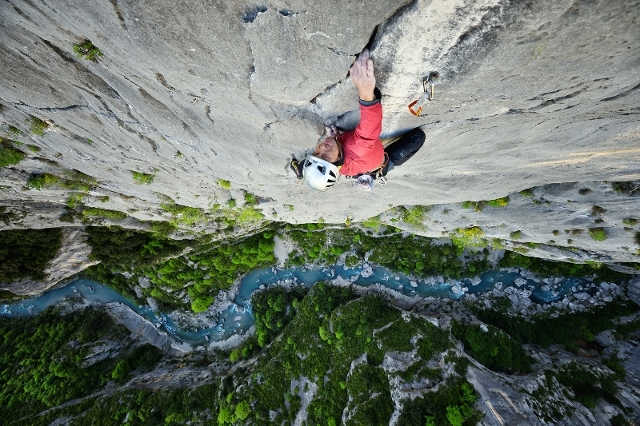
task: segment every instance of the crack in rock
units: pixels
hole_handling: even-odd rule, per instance
[[[110,4],[111,3],[123,29],[126,31],[128,30],[123,16],[118,5],[117,0],[110,0]]]
[[[268,6],[257,6],[253,8],[244,13],[241,19],[245,23],[253,23],[259,14],[264,13],[268,10]]]
[[[626,91],[614,96],[602,99],[600,102],[604,102],[613,100],[621,98],[626,96],[639,89],[640,89],[640,83],[638,84],[632,88]]]
[[[93,110],[89,106],[85,105],[77,105],[77,104],[64,107],[39,107],[31,106],[21,101],[19,102],[11,102],[10,104],[17,107],[24,107],[40,111],[47,112],[62,112],[74,110],[79,109],[84,109]]]
[[[282,9],[278,11],[282,16],[287,17],[292,17],[300,15],[303,15],[307,13],[306,11],[299,12],[295,12],[291,10],[287,9]]]

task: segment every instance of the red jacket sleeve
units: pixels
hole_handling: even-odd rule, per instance
[[[360,104],[361,118],[359,123],[354,131],[343,133],[341,139],[344,155],[344,164],[340,170],[340,174],[352,176],[371,171],[380,166],[384,157],[384,149],[379,137],[382,127],[382,105],[378,102],[371,105],[366,105]]]
[[[382,128],[382,106],[380,102],[378,102],[372,105],[366,105],[360,104],[361,119],[354,132],[355,134],[355,145],[352,150],[359,152],[359,156],[363,155],[372,148],[374,144],[379,143],[379,138]]]

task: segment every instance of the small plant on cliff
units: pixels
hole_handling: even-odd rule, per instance
[[[238,213],[237,217],[237,221],[241,224],[247,224],[260,222],[265,218],[261,211],[250,206],[244,208]]]
[[[30,127],[30,131],[34,134],[39,136],[43,136],[45,134],[45,130],[49,127],[48,123],[34,116],[32,116],[26,121],[29,123]]]
[[[417,205],[410,208],[405,207],[401,217],[404,222],[409,225],[418,228],[423,228],[424,226],[423,222],[426,218],[426,213],[429,212],[430,208],[429,206],[423,206]]]
[[[86,39],[82,43],[78,44],[73,43],[73,50],[76,54],[78,58],[84,59],[92,61],[96,61],[98,57],[103,56],[103,54],[90,40]]]
[[[503,207],[509,204],[509,196],[500,198],[486,201],[487,200],[473,201],[464,201],[461,206],[466,209],[472,209],[478,212],[482,211],[487,205],[493,207]]]
[[[14,140],[18,137],[23,136],[23,132],[19,129],[16,127],[12,125],[7,125],[6,130],[6,135],[8,139]],[[4,124],[3,122],[3,128],[4,126],[5,122]],[[17,141],[14,142],[18,143]]]
[[[156,175],[152,174],[148,174],[140,172],[132,171],[132,175],[134,180],[137,184],[143,185],[148,185],[152,183]]]
[[[25,156],[22,152],[15,149],[9,144],[11,143],[6,142],[0,138],[0,167],[4,167],[16,164],[22,160],[23,160]]]
[[[207,218],[205,212],[199,208],[181,205],[173,203],[162,203],[161,208],[172,214],[173,218],[170,222],[174,227],[181,225],[188,226],[192,226],[199,222],[204,222]]]
[[[630,196],[638,194],[640,191],[640,181],[627,181],[623,182],[611,182],[612,188],[617,192]]]
[[[498,238],[493,238],[493,239],[491,242],[491,247],[494,249],[498,250],[505,249],[505,246],[502,240]]]
[[[487,247],[487,242],[484,238],[484,232],[481,228],[477,227],[471,227],[464,229],[458,229],[453,232],[450,236],[453,244],[457,247],[463,248],[468,247]]]
[[[258,203],[258,198],[255,194],[249,193],[248,192],[244,194],[244,200],[246,205],[254,205]]]
[[[478,212],[482,211],[484,207],[485,203],[484,201],[465,201],[462,203],[462,207],[466,209],[472,209]]]
[[[507,196],[505,197],[504,197],[488,201],[488,204],[493,207],[504,207],[508,205],[509,201],[509,197]]]
[[[231,184],[230,181],[222,179],[218,179],[217,184],[218,182],[219,186],[225,189],[229,189],[231,188]]]
[[[383,225],[379,215],[378,215],[365,220],[361,222],[361,225],[365,227],[373,229],[376,232],[380,232],[380,230]]]
[[[607,239],[607,235],[605,229],[603,228],[589,228],[589,233],[592,239],[596,241],[603,241]]]
[[[70,195],[68,199],[66,204],[68,208],[72,209],[79,205],[83,201],[84,195],[84,194],[80,193],[75,193]]]
[[[82,215],[85,217],[101,217],[114,219],[121,220],[127,217],[127,214],[119,211],[104,209],[89,207],[91,208],[86,208],[82,210]]]
[[[55,186],[74,191],[81,191],[86,192],[90,190],[92,185],[96,185],[97,181],[89,176],[77,171],[65,171],[66,178],[61,177],[47,173],[41,174],[33,174],[29,179],[27,183],[27,187],[38,190],[50,188]]]
[[[60,182],[60,177],[51,174],[46,173],[42,174],[38,174],[32,175],[29,179],[27,183],[27,187],[34,189],[39,190],[53,186]]]
[[[510,233],[510,238],[516,240],[520,239],[522,236],[522,231],[518,230]]]

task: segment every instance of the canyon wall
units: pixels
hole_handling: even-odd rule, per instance
[[[267,219],[289,222],[364,220],[400,205],[454,205],[464,201],[492,200],[536,186],[539,201],[557,196],[543,192],[557,184],[576,181],[575,190],[598,187],[568,221],[581,219],[595,204],[616,217],[604,216],[598,224],[609,232],[608,247],[596,251],[611,260],[634,261],[633,227],[624,232],[621,220],[634,217],[638,193],[612,199],[613,189],[597,182],[640,180],[640,3],[636,1],[389,1],[383,2],[313,1],[145,1],[11,0],[0,3],[0,63],[4,74],[0,86],[0,118],[5,143],[27,154],[23,161],[0,169],[0,204],[8,218],[0,228],[73,226],[59,220],[73,190],[54,186],[37,190],[26,186],[30,177],[41,174],[90,177],[92,188],[81,195],[86,206],[123,212],[129,216],[118,223],[134,227],[141,220],[165,220],[171,216],[161,205],[168,202],[206,209],[234,198],[242,205],[244,192],[254,194],[262,201],[258,206]],[[371,193],[358,190],[344,177],[333,190],[318,194],[303,185],[286,166],[292,155],[300,156],[320,139],[324,121],[358,109],[356,90],[346,74],[351,62],[366,45],[371,49],[384,108],[383,136],[392,136],[420,125],[428,137],[423,149],[406,164],[389,173],[387,186],[376,185]],[[531,225],[530,242],[545,243],[555,239],[546,234],[557,228],[547,210],[510,209],[508,218],[487,221],[513,232],[529,224],[549,222],[539,236]],[[434,97],[417,118],[406,106],[423,94],[423,79],[433,71],[439,72]],[[73,47],[88,39],[103,54],[90,60],[76,56]],[[439,215],[444,229],[414,230],[432,237],[459,226],[459,220]],[[43,130],[33,129],[33,123],[46,123]],[[463,226],[476,225],[472,217]]]

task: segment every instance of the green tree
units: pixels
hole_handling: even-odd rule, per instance
[[[449,422],[452,426],[462,426],[465,420],[458,406],[447,406],[447,415],[446,415]]]
[[[250,406],[248,402],[246,401],[242,401],[236,406],[235,413],[236,418],[240,420],[244,420],[247,419],[250,413]]]
[[[111,374],[111,377],[115,380],[119,382],[124,380],[128,375],[131,369],[131,368],[127,360],[120,360],[116,365]]]

